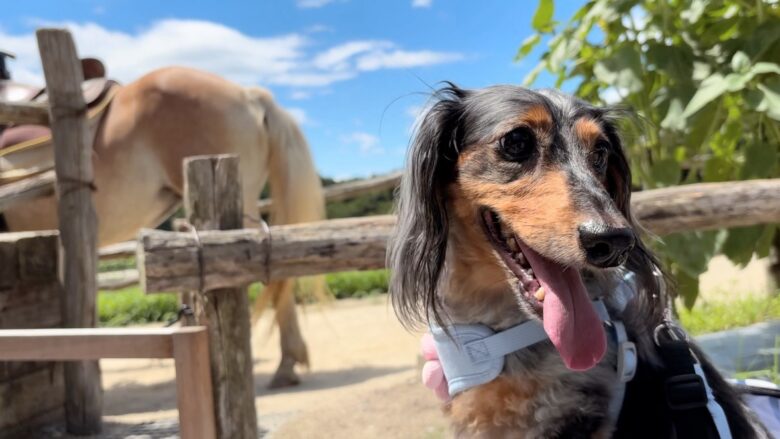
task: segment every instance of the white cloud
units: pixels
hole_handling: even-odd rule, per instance
[[[433,0],[412,0],[412,7],[417,8],[429,8],[432,6]]]
[[[296,121],[299,125],[303,125],[308,124],[309,120],[306,113],[304,109],[293,107],[289,107],[285,109]]]
[[[309,99],[312,95],[310,92],[302,90],[295,90],[290,94],[290,98],[294,100],[304,100]]]
[[[404,49],[389,41],[358,40],[344,42],[334,46],[321,48],[305,33],[294,33],[271,36],[252,36],[218,23],[196,20],[169,19],[155,22],[150,26],[133,33],[114,30],[92,23],[44,23],[48,26],[66,27],[73,33],[80,55],[97,57],[105,61],[110,76],[124,82],[129,82],[154,69],[170,65],[182,65],[210,71],[244,85],[274,85],[296,87],[324,87],[337,82],[351,79],[363,72],[385,69],[420,67],[461,60],[463,56],[457,53]],[[12,34],[0,29],[0,39],[5,49],[18,53],[18,61],[11,65],[13,77],[20,81],[38,83],[43,82],[34,33]]]
[[[383,49],[392,47],[391,43],[384,41],[353,41],[330,48],[316,56],[313,62],[316,67],[323,69],[345,70],[351,67],[351,61],[357,55],[368,53],[374,53]]]
[[[336,0],[296,0],[296,6],[303,9],[318,8],[328,5]]]
[[[316,24],[305,28],[304,32],[309,33],[313,33],[311,34],[318,33],[333,32],[334,28],[331,27],[326,25],[320,24]]]
[[[463,55],[456,53],[451,53],[428,51],[417,51],[393,50],[391,51],[376,51],[361,57],[357,60],[357,69],[364,71],[370,71],[391,68],[405,68],[438,64],[458,61],[463,59]]]
[[[356,144],[360,153],[366,155],[370,154],[377,155],[384,154],[385,150],[380,144],[379,138],[377,136],[363,132],[354,132],[349,135],[343,137],[343,141],[352,144]]]

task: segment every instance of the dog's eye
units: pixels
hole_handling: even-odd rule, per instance
[[[599,141],[595,146],[593,150],[590,155],[590,158],[592,165],[597,172],[602,173],[606,171],[607,162],[609,157],[609,144],[605,141]]]
[[[534,152],[536,141],[533,133],[528,127],[519,127],[506,134],[499,142],[499,151],[502,157],[509,161],[522,161],[528,158]]]

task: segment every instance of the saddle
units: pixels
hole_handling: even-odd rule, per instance
[[[0,185],[16,181],[33,176],[53,168],[53,154],[49,153],[52,145],[50,127],[42,125],[25,124],[17,125],[0,126]],[[87,115],[90,138],[93,142],[103,116],[119,87],[118,83],[105,77],[106,70],[101,61],[93,58],[81,59],[85,80],[82,84],[82,91],[87,107]],[[27,102],[48,103],[48,95],[45,88],[8,80],[0,80],[0,101],[19,103]]]
[[[113,82],[105,78],[106,69],[100,60],[93,58],[83,58],[81,62],[85,80],[82,88],[85,101],[89,105],[95,103],[101,96],[108,83]],[[47,102],[48,98],[45,91],[45,87],[37,86],[18,82],[8,79],[0,79],[0,101],[17,103],[28,102]]]

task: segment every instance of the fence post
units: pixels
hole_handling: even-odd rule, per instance
[[[64,326],[73,328],[94,327],[96,322],[97,219],[92,199],[93,177],[92,148],[89,142],[85,103],[82,92],[83,73],[72,37],[65,29],[41,29],[36,32],[49,98],[50,125],[53,133],[60,237],[61,245],[60,254],[63,259],[61,276],[64,288],[63,313]],[[101,429],[102,397],[99,363],[94,361],[65,362],[65,408],[67,432],[83,435],[98,433]]]
[[[257,418],[254,401],[254,385],[250,336],[250,322],[249,303],[246,287],[203,292],[194,295],[197,324],[208,326],[212,383],[217,424],[217,437],[222,439],[235,438],[257,438]],[[197,230],[225,230],[242,228],[243,214],[238,159],[235,155],[188,157],[184,162],[184,206],[188,221]]]

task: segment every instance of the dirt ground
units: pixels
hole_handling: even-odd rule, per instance
[[[256,403],[260,425],[270,438],[367,437],[398,438],[434,438],[443,436],[446,428],[437,400],[419,384],[418,365],[418,335],[409,334],[398,324],[385,296],[357,300],[345,300],[323,305],[306,307],[301,316],[301,325],[310,350],[312,366],[310,371],[302,373],[302,384],[294,388],[270,391],[265,388],[279,360],[277,333],[268,335],[269,314],[256,329],[253,344],[255,359]],[[122,424],[154,421],[163,422],[177,417],[173,365],[171,360],[102,360],[106,423]]]

